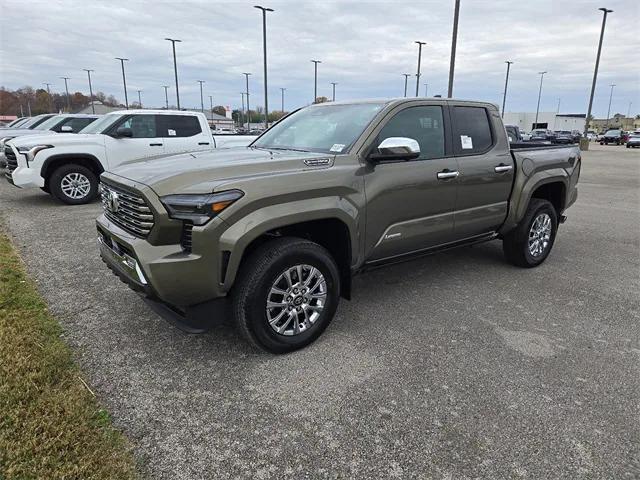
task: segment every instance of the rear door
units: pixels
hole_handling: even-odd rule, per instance
[[[134,115],[126,116],[109,129],[109,134],[105,136],[105,144],[107,156],[110,168],[131,160],[144,158],[164,154],[164,139],[158,136],[157,127],[157,115],[149,114],[136,114]],[[116,137],[116,130],[121,127],[130,128],[132,132],[132,137]]]
[[[207,132],[204,132],[200,121],[198,117],[194,115],[159,115],[159,126],[160,132],[164,140],[165,150],[165,154],[174,154],[186,152],[209,150],[213,148],[211,135]]]
[[[497,109],[490,109],[480,103],[479,105],[450,102],[450,109],[453,137],[453,149],[457,159],[460,174],[458,178],[458,191],[454,219],[454,229],[456,240],[460,240],[494,231],[503,223],[507,215],[508,203],[515,171],[509,147]]]

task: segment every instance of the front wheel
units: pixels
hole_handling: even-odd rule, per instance
[[[49,179],[48,186],[52,194],[57,198],[64,203],[72,205],[86,204],[93,200],[96,196],[98,191],[98,179],[95,173],[86,167],[78,164],[66,164],[56,169]]]
[[[548,200],[533,198],[530,203],[524,217],[518,226],[503,238],[503,249],[506,259],[514,265],[526,268],[536,267],[545,261],[551,250],[556,236],[558,223],[555,208]]]
[[[234,323],[244,338],[254,346],[272,353],[285,353],[299,349],[311,343],[320,336],[332,320],[339,302],[340,283],[338,267],[329,252],[318,244],[298,238],[284,237],[272,240],[258,247],[242,264],[232,296]]]

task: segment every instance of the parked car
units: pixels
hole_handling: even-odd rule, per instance
[[[2,126],[5,128],[15,128],[29,120],[29,117],[19,117],[14,120]]]
[[[554,137],[553,143],[558,144],[573,144],[574,142],[574,137],[571,131],[555,131],[554,133],[555,139]]]
[[[626,146],[627,148],[631,148],[640,147],[640,132],[634,132],[630,134],[629,133],[628,141],[627,139]]]
[[[275,353],[289,352],[313,342],[329,326],[341,297],[351,298],[351,276],[366,270],[452,247],[501,238],[507,260],[521,267],[536,267],[548,257],[567,208],[576,200],[581,156],[578,147],[519,145],[511,150],[498,110],[494,104],[446,99],[400,99],[385,101],[335,102],[312,105],[290,114],[247,147],[184,155],[125,165],[102,175],[103,214],[96,220],[101,257],[117,276],[145,297],[155,310],[191,332],[205,331],[214,319],[220,322],[229,308],[239,333],[254,346]]]
[[[5,148],[5,154],[8,163],[5,175],[8,181],[18,187],[40,187],[66,204],[81,204],[89,202],[98,195],[98,179],[101,173],[124,163],[140,159],[150,159],[163,155],[216,149],[216,138],[212,135],[204,114],[197,112],[162,110],[127,110],[110,113],[89,125],[76,135],[49,134],[20,137],[8,142]],[[246,146],[252,139],[239,136]]]
[[[583,132],[576,130],[572,130],[571,133],[573,139],[573,143],[579,143],[579,142],[583,135]]]
[[[600,139],[600,144],[603,145],[614,144],[619,145],[624,144],[625,139],[623,131],[619,129],[608,129]]]
[[[505,129],[507,133],[508,139],[510,143],[523,141],[523,139],[518,126],[514,125],[505,125]]]
[[[588,130],[587,134],[587,138],[589,141],[593,141],[596,140],[597,136],[598,135],[596,131],[590,130]]]
[[[543,129],[535,129],[531,131],[530,141],[537,142],[547,142],[552,143],[555,139],[555,135],[551,130]]]
[[[520,130],[520,131],[522,138],[523,141],[530,141],[531,139],[531,134],[526,132],[522,130]]]

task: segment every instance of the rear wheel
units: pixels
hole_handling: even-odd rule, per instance
[[[85,204],[90,202],[96,197],[98,190],[98,179],[94,172],[84,166],[76,164],[66,164],[56,169],[50,177],[48,184],[51,193],[57,198],[64,203],[72,205]]]
[[[245,339],[254,346],[272,353],[284,353],[299,349],[311,343],[320,336],[332,320],[339,302],[340,283],[338,267],[328,251],[318,244],[298,238],[278,238],[260,246],[244,261],[239,273],[232,297],[234,323]]]
[[[503,238],[503,250],[508,261],[517,266],[528,268],[537,266],[544,262],[552,249],[557,231],[557,214],[552,204],[546,200],[534,198],[530,203],[525,216],[517,227]]]

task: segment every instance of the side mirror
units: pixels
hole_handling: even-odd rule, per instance
[[[68,125],[65,125],[60,128],[61,133],[62,132],[71,133],[73,132],[73,128],[72,127]]]
[[[388,161],[417,159],[420,155],[420,147],[418,142],[413,139],[405,137],[389,137],[382,141],[374,152],[369,155],[369,159],[374,163]]]
[[[131,128],[125,127],[119,127],[116,131],[116,137],[121,138],[125,137],[129,138],[133,138],[133,133]]]

